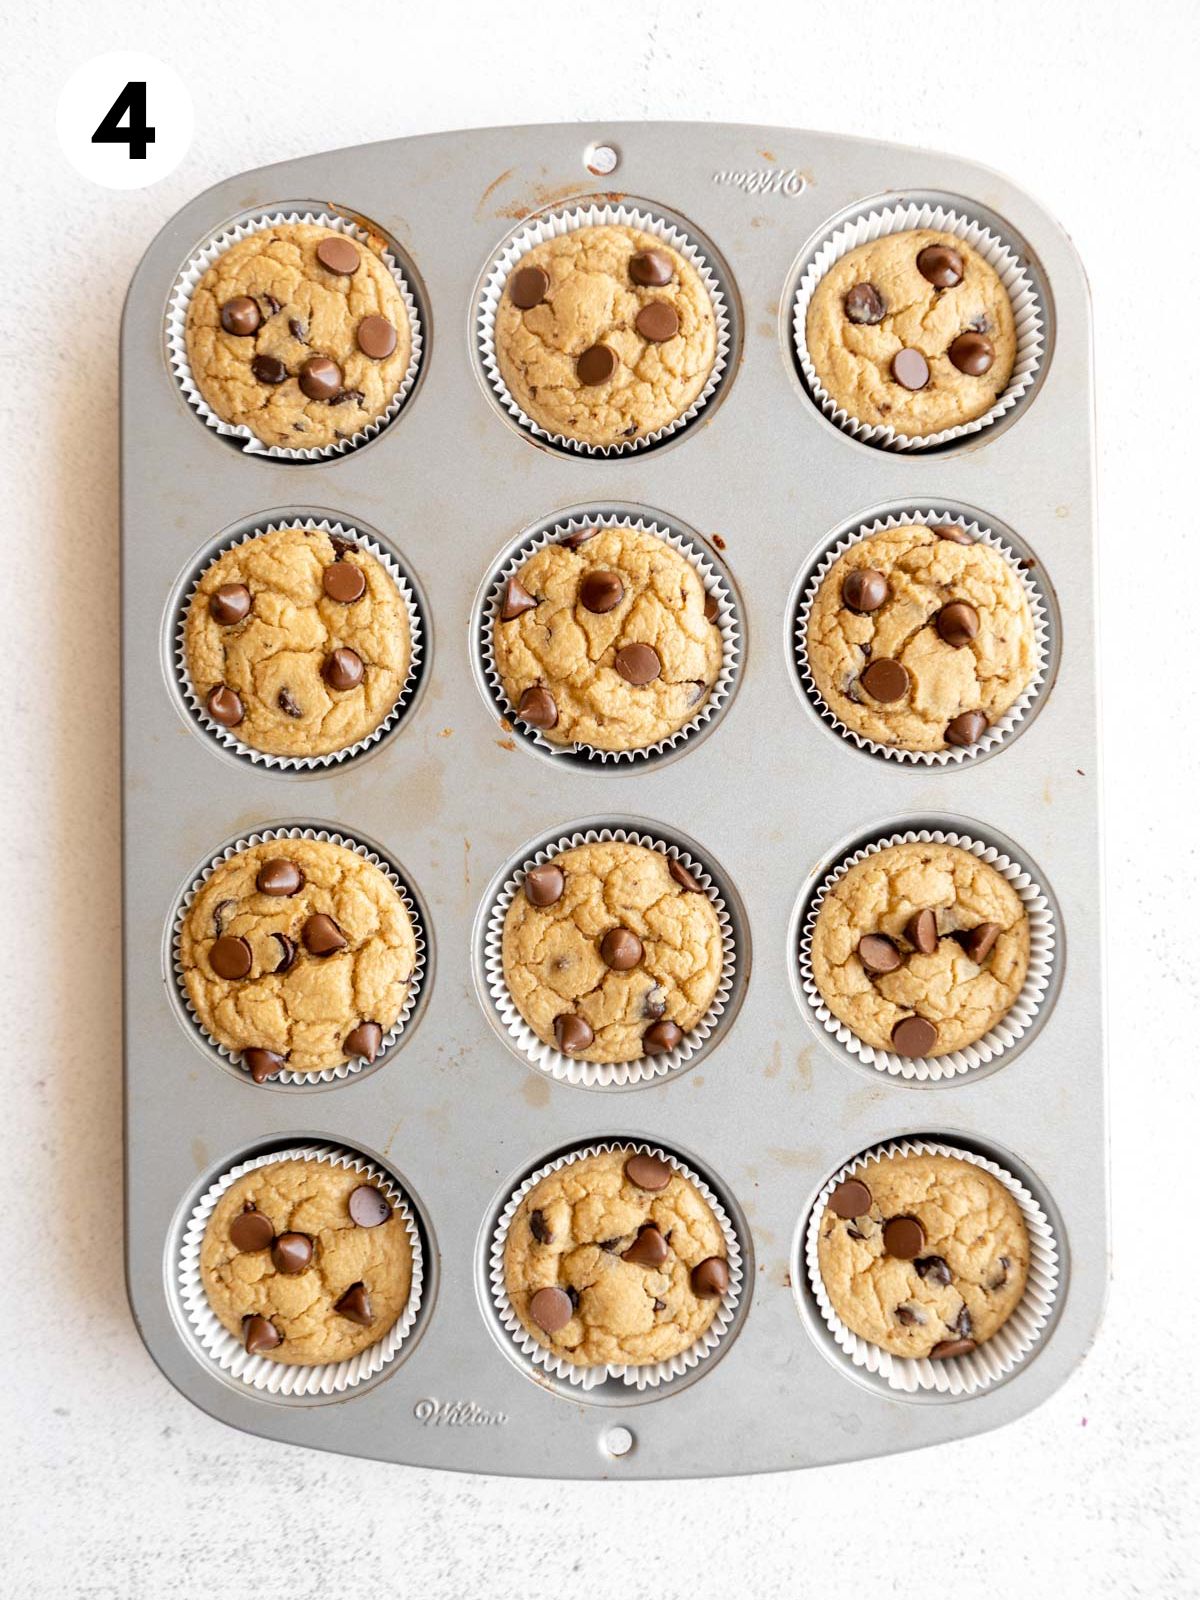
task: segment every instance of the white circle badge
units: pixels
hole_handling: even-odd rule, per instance
[[[136,51],[113,51],[92,58],[73,73],[60,94],[57,111],[57,133],[62,150],[73,167],[84,177],[108,189],[131,189],[149,186],[172,173],[187,152],[193,133],[193,104],[188,89],[174,69],[152,55]]]

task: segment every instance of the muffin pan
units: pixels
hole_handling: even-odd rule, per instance
[[[529,127],[447,134],[340,151],[242,175],[206,192],[163,228],[133,278],[122,335],[123,627],[127,1279],[134,1316],[153,1358],[179,1391],[228,1424],[280,1440],[417,1465],[528,1476],[667,1478],[776,1470],[900,1451],[980,1432],[1024,1414],[1061,1385],[1093,1338],[1106,1294],[1108,1235],[1094,632],[1094,505],[1090,325],[1086,279],[1065,234],[1027,195],[985,169],[947,156],[778,127],[630,124]],[[180,1006],[168,954],[178,897],[228,840],[292,826],[340,833],[403,863],[429,946],[420,1004],[375,1067],[324,1082],[255,1084],[202,1042]],[[688,1067],[633,1084],[561,1082],[513,1048],[486,987],[487,915],[512,867],[547,841],[606,826],[678,843],[711,872],[732,910],[738,960],[732,1001]],[[991,529],[1025,562],[1045,604],[1048,669],[1016,738],[945,764],[892,760],[845,737],[804,696],[795,653],[796,604],[822,555],[852,529],[907,507],[953,511]],[[179,276],[207,242],[244,219],[293,208],[365,219],[397,245],[422,315],[420,382],[370,444],[315,462],[245,450],[204,424],[171,372],[168,307]],[[602,762],[550,754],[503,718],[488,683],[478,625],[500,567],[532,533],[587,514],[630,516],[683,532],[727,587],[739,634],[737,667],[720,710],[655,758]],[[812,1016],[797,969],[801,913],[831,868],[871,840],[922,828],[997,844],[1032,873],[1055,912],[1054,972],[1021,1045],[968,1072],[930,1081],[867,1068]],[[192,576],[219,544],[294,514],[358,528],[401,558],[420,607],[425,647],[419,684],[385,739],[313,770],[283,771],[224,750],[188,708],[173,666],[177,607]],[[513,234],[553,214],[627,204],[669,220],[714,256],[726,309],[730,357],[713,402],[643,449],[607,456],[565,451],[514,424],[497,402],[478,337],[479,296]],[[972,1393],[952,1385],[900,1391],[841,1349],[823,1320],[804,1270],[808,1218],[830,1178],[863,1151],[907,1137],[974,1152],[1019,1180],[1047,1217],[1057,1252],[1054,1302],[1028,1354]],[[489,1244],[510,1197],[531,1174],[571,1151],[618,1139],[668,1150],[709,1185],[737,1234],[743,1278],[736,1317],[712,1354],[666,1385],[568,1384],[525,1358],[503,1326],[490,1288]],[[1035,380],[997,423],[906,453],[853,438],[819,409],[798,362],[791,328],[796,289],[825,239],[872,208],[912,204],[979,220],[1015,253],[1037,292],[1043,343]],[[423,1284],[412,1330],[370,1380],[345,1389],[245,1383],[194,1335],[180,1265],[194,1211],[225,1173],[262,1155],[308,1145],[331,1146],[393,1175],[423,1241]]]

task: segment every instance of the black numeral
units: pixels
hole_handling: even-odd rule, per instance
[[[126,83],[92,135],[91,143],[127,143],[130,158],[137,160],[146,159],[148,145],[155,142],[156,130],[147,124],[146,94],[147,86],[144,81],[132,82]],[[127,125],[121,126],[122,118],[128,118]]]

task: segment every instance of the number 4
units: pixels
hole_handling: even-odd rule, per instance
[[[141,160],[146,158],[148,145],[155,142],[156,130],[147,124],[146,92],[147,84],[143,81],[126,83],[92,135],[91,143],[128,143],[130,159]],[[128,117],[127,126],[121,127],[121,120]]]

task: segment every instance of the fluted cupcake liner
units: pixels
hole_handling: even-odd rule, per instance
[[[537,532],[521,544],[498,570],[484,599],[479,618],[477,644],[488,694],[502,718],[528,743],[547,754],[613,770],[667,755],[719,716],[732,694],[741,665],[742,637],[740,616],[729,584],[698,543],[679,530],[648,517],[602,511],[594,515],[573,515]],[[717,600],[716,624],[722,636],[722,666],[714,684],[694,716],[677,731],[647,746],[628,750],[603,750],[584,744],[556,744],[521,718],[506,693],[495,658],[495,636],[507,583],[537,552],[590,528],[635,530],[662,540],[696,570],[707,592]]]
[[[728,1332],[736,1316],[743,1288],[742,1248],[737,1233],[722,1204],[705,1180],[671,1152],[643,1141],[610,1140],[578,1149],[547,1163],[526,1178],[506,1203],[492,1236],[489,1254],[489,1277],[493,1303],[501,1323],[523,1356],[544,1371],[587,1392],[612,1378],[640,1391],[660,1388],[710,1356]],[[508,1294],[505,1281],[505,1249],[509,1228],[525,1195],[548,1174],[587,1157],[615,1150],[649,1155],[662,1160],[693,1184],[712,1210],[724,1237],[730,1281],[714,1320],[692,1346],[665,1361],[641,1365],[614,1363],[583,1367],[570,1362],[538,1342],[523,1326]]]
[[[910,202],[893,206],[874,208],[840,225],[823,240],[803,270],[793,303],[793,338],[796,355],[808,387],[826,417],[846,433],[866,443],[894,451],[920,451],[977,433],[1007,415],[1035,382],[1045,353],[1044,315],[1032,277],[1015,250],[985,224],[956,209],[928,203]],[[975,250],[996,272],[1009,297],[1013,312],[1017,345],[1013,371],[1005,391],[983,416],[928,435],[908,437],[890,426],[863,423],[837,404],[821,382],[808,350],[806,324],[808,308],[818,283],[837,261],[857,247],[887,235],[916,229],[931,229],[954,235]]]
[[[427,944],[421,912],[393,864],[351,837],[325,829],[299,826],[261,830],[234,841],[208,862],[180,900],[171,925],[170,958],[175,988],[184,1013],[200,1039],[224,1060],[235,1065],[249,1078],[249,1071],[238,1053],[220,1042],[205,1027],[193,1007],[187,991],[180,947],[183,926],[195,899],[215,869],[243,851],[266,841],[297,839],[334,843],[353,851],[380,870],[396,890],[410,918],[414,936],[415,960],[404,1003],[395,1023],[385,1032],[373,1063],[356,1057],[319,1071],[297,1072],[285,1067],[270,1081],[276,1084],[309,1086],[340,1081],[381,1065],[401,1037],[417,1005],[425,976]]]
[[[680,847],[655,837],[622,828],[605,828],[574,832],[543,846],[506,878],[489,911],[484,934],[484,968],[488,990],[498,1015],[514,1047],[529,1063],[559,1081],[590,1088],[622,1088],[667,1077],[686,1067],[721,1023],[739,977],[739,949],[728,907],[707,867]],[[619,1063],[599,1063],[574,1059],[539,1038],[523,1017],[509,989],[503,964],[503,931],[509,908],[530,869],[580,845],[615,841],[633,844],[657,851],[669,860],[678,860],[699,883],[715,909],[722,937],[723,962],[721,977],[709,1008],[674,1051]]]
[[[629,456],[674,435],[691,422],[717,391],[727,371],[732,338],[730,313],[719,275],[698,247],[679,225],[654,213],[629,206],[593,204],[534,217],[510,237],[487,271],[475,316],[478,354],[488,382],[498,399],[522,430],[566,452],[595,457]],[[700,394],[681,415],[659,429],[631,440],[597,447],[548,430],[529,417],[509,391],[500,371],[494,340],[495,314],[511,270],[528,251],[541,243],[587,226],[624,226],[655,235],[690,263],[700,276],[712,304],[716,327],[716,351],[713,367]]]
[[[879,1145],[844,1165],[824,1186],[812,1210],[805,1233],[805,1263],[808,1281],[824,1322],[839,1348],[853,1365],[883,1379],[891,1389],[907,1393],[931,1391],[954,1397],[975,1394],[1009,1373],[1034,1349],[1050,1318],[1059,1287],[1059,1250],[1049,1219],[1033,1194],[1009,1172],[992,1160],[952,1145],[906,1138]],[[946,1360],[895,1356],[853,1333],[835,1312],[818,1268],[820,1225],[829,1196],[841,1181],[890,1156],[938,1155],[956,1158],[981,1168],[1003,1183],[1018,1203],[1029,1235],[1030,1261],[1024,1296],[1002,1326],[973,1352]]]
[[[845,857],[823,880],[802,915],[798,953],[800,984],[805,999],[822,1028],[833,1035],[848,1053],[882,1073],[912,1081],[936,1082],[961,1076],[1000,1058],[1031,1029],[1050,986],[1059,939],[1048,897],[1027,871],[993,845],[953,831],[920,829],[901,832],[876,840]],[[830,1011],[820,992],[812,969],[812,941],[821,905],[833,886],[857,863],[892,846],[915,842],[951,845],[974,854],[1006,879],[1021,899],[1029,924],[1030,950],[1025,980],[1011,1007],[980,1040],[959,1050],[935,1057],[912,1058],[868,1045]]]
[[[175,1261],[174,1278],[188,1333],[199,1352],[222,1371],[252,1389],[276,1399],[301,1399],[342,1394],[383,1370],[398,1354],[415,1322],[421,1303],[424,1277],[423,1246],[416,1220],[394,1178],[359,1154],[334,1145],[314,1144],[280,1149],[239,1163],[213,1182],[195,1204],[184,1227]],[[248,1171],[292,1159],[314,1161],[352,1169],[381,1188],[405,1226],[412,1253],[411,1287],[405,1309],[387,1334],[355,1356],[341,1362],[306,1365],[286,1365],[249,1352],[219,1321],[212,1309],[201,1277],[200,1256],[206,1228],[216,1205],[230,1186]]]
[[[901,763],[939,767],[961,766],[1009,742],[1045,685],[1049,659],[1049,620],[1043,597],[1016,554],[992,529],[964,515],[940,513],[932,508],[913,508],[886,515],[840,536],[827,550],[805,583],[796,612],[794,627],[795,660],[802,690],[824,721],[844,738],[873,755]],[[970,748],[955,747],[940,751],[916,751],[880,743],[849,728],[824,699],[815,681],[807,651],[807,632],[812,609],[821,586],[831,568],[850,547],[886,530],[912,525],[943,526],[950,524],[960,527],[977,542],[986,544],[1003,556],[1019,580],[1030,609],[1036,660],[1032,679],[1012,705]]]
[[[173,632],[173,663],[179,688],[190,717],[224,748],[260,767],[281,772],[315,771],[340,764],[372,748],[395,728],[415,694],[424,666],[424,630],[422,614],[410,584],[392,554],[353,525],[322,518],[300,517],[266,522],[221,546],[194,574],[179,605]],[[210,568],[230,551],[266,535],[289,528],[323,532],[371,555],[388,573],[405,607],[409,631],[409,669],[392,709],[373,731],[344,749],[313,756],[282,756],[258,750],[239,739],[235,729],[221,726],[209,715],[204,699],[196,692],[188,668],[186,641],[187,622],[197,589]]]
[[[417,304],[398,261],[377,235],[347,217],[335,213],[287,207],[242,220],[221,231],[193,254],[177,278],[169,302],[166,328],[169,365],[187,401],[206,424],[222,437],[241,440],[244,453],[300,462],[310,462],[342,456],[377,436],[399,413],[412,390],[420,368],[424,338]],[[246,425],[235,425],[220,418],[205,401],[192,372],[187,349],[186,322],[192,295],[209,267],[229,248],[250,235],[276,226],[301,223],[319,225],[342,233],[381,255],[399,290],[409,319],[411,352],[406,373],[384,412],[353,435],[324,447],[288,448],[264,444]]]

